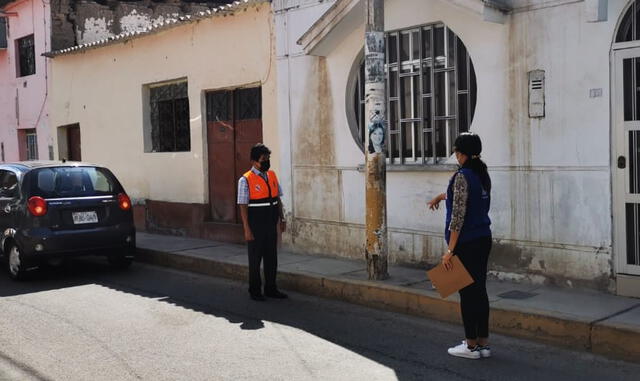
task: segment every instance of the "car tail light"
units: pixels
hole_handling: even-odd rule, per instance
[[[36,217],[43,216],[47,213],[47,202],[43,198],[38,196],[35,196],[28,199],[28,208],[31,214]]]
[[[129,197],[125,193],[121,193],[117,195],[118,203],[118,204],[121,209],[125,211],[129,210],[131,207],[131,201]]]

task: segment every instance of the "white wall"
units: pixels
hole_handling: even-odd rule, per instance
[[[385,27],[390,30],[441,21],[453,30],[465,43],[475,67],[478,89],[476,112],[471,129],[482,137],[484,145],[483,158],[489,165],[494,184],[491,216],[496,244],[491,265],[499,276],[538,281],[548,280],[565,284],[583,283],[602,288],[609,287],[611,278],[611,217],[609,113],[609,54],[614,31],[625,1],[610,1],[608,22],[586,23],[584,2],[535,2],[507,17],[505,24],[487,23],[479,12],[441,0],[388,0],[385,4]],[[291,92],[291,106],[281,102],[279,113],[290,116],[293,132],[292,174],[295,200],[293,204],[297,227],[293,229],[292,245],[302,250],[362,258],[364,239],[364,175],[355,168],[364,163],[364,155],[353,140],[348,126],[345,94],[350,70],[362,46],[364,24],[360,25],[324,58],[305,56],[279,56],[279,74],[285,69],[292,79],[288,86],[280,85],[280,96],[289,88]],[[450,173],[429,171],[396,172],[389,169],[387,188],[391,255],[393,261],[414,262],[434,262],[441,254],[444,211],[434,213],[425,211],[425,200],[445,189]],[[527,72],[536,69],[546,70],[546,118],[530,120],[528,113]],[[297,40],[312,23],[277,25],[278,40]],[[331,125],[331,129],[306,128],[307,114],[326,113],[321,119]],[[294,18],[299,15],[317,15],[326,5],[290,11],[285,17]],[[308,141],[316,141],[325,136],[324,147],[313,152],[324,158],[309,157]],[[330,100],[317,102],[318,81],[325,81]],[[602,89],[602,97],[589,98],[589,89]],[[320,112],[309,108],[316,104]]]
[[[233,16],[215,17],[176,27],[154,34],[113,45],[74,54],[60,56],[53,59],[52,96],[52,123],[56,128],[74,123],[80,123],[83,160],[108,166],[119,178],[132,198],[188,203],[208,203],[208,180],[205,124],[206,120],[204,91],[262,84],[263,114],[263,135],[265,143],[275,150],[279,150],[277,126],[276,77],[273,57],[272,20],[269,3],[262,3],[236,12]],[[146,85],[186,77],[188,84],[191,136],[191,152],[144,153],[144,115],[145,107],[143,90]],[[279,169],[280,161],[276,156],[272,161],[274,168]]]

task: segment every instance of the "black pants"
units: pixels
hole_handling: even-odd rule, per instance
[[[466,287],[459,291],[460,296],[461,312],[465,331],[465,335],[467,339],[487,338],[489,334],[489,302],[486,288],[487,268],[489,255],[492,245],[492,239],[490,236],[481,238],[471,241],[457,244],[454,251],[474,280],[474,283]]]
[[[277,290],[276,282],[277,262],[277,241],[278,237],[277,230],[277,223],[271,218],[253,218],[253,220],[250,215],[250,226],[255,239],[248,243],[249,275],[249,292],[253,295],[257,295],[262,294],[261,274],[260,273],[261,262],[264,261],[264,270],[265,286],[264,291],[267,293]]]

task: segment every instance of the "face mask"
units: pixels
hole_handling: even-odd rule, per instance
[[[267,160],[260,163],[260,170],[263,172],[267,172],[270,168],[270,162],[271,161]]]

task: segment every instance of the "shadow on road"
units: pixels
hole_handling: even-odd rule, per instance
[[[619,375],[626,379],[627,373],[619,363],[598,359],[604,366],[593,361],[596,357],[589,354],[569,352],[521,341],[511,354],[506,351],[489,360],[473,361],[457,359],[446,355],[446,347],[455,342],[461,333],[461,328],[395,314],[295,294],[287,300],[250,301],[244,284],[139,264],[134,264],[131,269],[123,271],[113,269],[101,258],[83,258],[70,261],[60,267],[50,267],[37,271],[26,282],[13,282],[5,275],[0,275],[0,298],[87,285],[98,285],[122,292],[150,298],[201,313],[223,318],[242,330],[258,330],[265,327],[265,322],[271,322],[296,328],[340,346],[393,370],[398,380],[435,379],[445,378],[458,380],[499,379],[555,379],[554,374],[564,380],[583,379],[585,374],[610,380],[610,370],[618,367]],[[503,346],[513,345],[514,339],[498,338],[493,342]],[[628,372],[637,372],[640,368],[634,365]],[[577,367],[583,367],[582,372],[570,373]],[[305,348],[291,348],[303,353]]]

